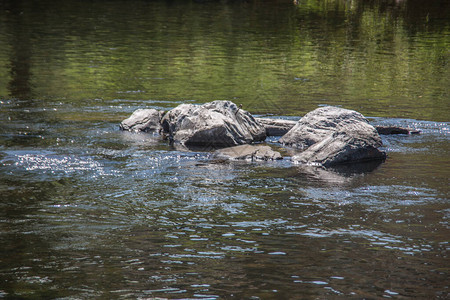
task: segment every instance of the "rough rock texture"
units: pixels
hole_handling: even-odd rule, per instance
[[[272,150],[271,146],[255,145],[240,145],[238,146],[230,147],[217,150],[214,153],[214,157],[221,159],[234,160],[251,160],[249,161],[262,160],[266,161],[273,160],[278,160],[283,158],[280,153],[276,151]]]
[[[256,119],[259,123],[265,127],[267,136],[282,136],[295,126],[297,122],[295,121],[279,119],[260,118],[256,118]]]
[[[161,128],[160,122],[164,112],[153,109],[138,109],[133,112],[131,116],[121,122],[120,127],[122,130],[139,132],[137,131],[150,132],[159,132]]]
[[[165,114],[161,121],[161,125],[163,129],[163,133],[169,137],[169,138],[173,139],[173,136],[181,125],[181,123],[185,117],[192,115],[195,110],[199,108],[199,106],[191,104],[182,104],[169,111]]]
[[[359,162],[373,160],[381,160],[386,158],[385,152],[379,150],[378,147],[381,146],[376,138],[368,136],[366,131],[365,133],[360,131],[351,133],[345,132],[336,132],[331,134],[321,141],[313,145],[304,151],[297,155],[292,157],[292,160],[296,163],[310,164],[314,165],[331,166],[344,163],[355,162]]]
[[[356,124],[360,124],[364,128],[368,128],[376,134],[375,128],[369,124],[366,118],[361,114],[355,111],[331,106],[327,106],[318,108],[310,112],[297,122],[297,124],[286,134],[280,138],[279,142],[284,145],[294,147],[302,150],[322,140],[331,133],[342,131],[347,126],[351,124],[354,128]]]
[[[379,134],[387,135],[398,134],[418,134],[421,132],[420,131],[408,128],[401,127],[395,126],[375,126],[376,129]]]
[[[172,141],[183,145],[190,146],[227,147],[262,141],[266,138],[266,132],[264,127],[256,121],[254,117],[246,111],[238,108],[233,102],[217,100],[200,106],[191,104],[182,104],[167,113],[163,118],[161,122],[164,132]]]
[[[300,149],[304,151],[292,157],[292,160],[296,163],[300,163],[316,165],[330,166],[343,163],[384,159],[386,154],[378,149],[382,144],[381,138],[374,127],[368,123],[367,119],[363,115],[358,112],[341,108],[328,106],[319,108],[307,114],[285,135],[278,141],[282,144]]]

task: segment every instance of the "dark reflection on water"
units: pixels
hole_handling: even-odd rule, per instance
[[[0,218],[0,298],[187,298],[287,299],[346,298],[448,298],[449,196],[448,43],[449,39],[448,4],[444,1],[296,1],[196,1],[44,1],[0,1]],[[156,136],[119,132],[118,123],[137,108],[171,109],[181,103],[199,103],[216,99],[233,100],[256,114],[297,117],[322,104],[338,105],[364,112],[373,124],[405,126],[423,131],[420,135],[383,136],[384,147],[388,154],[386,162],[327,169],[292,165],[289,158],[273,163],[216,162],[205,149],[175,149]]]
[[[24,1],[3,1],[1,44],[7,46],[0,49],[1,73],[0,95],[24,99],[39,98],[38,106],[51,99],[78,107],[95,107],[101,101],[115,101],[113,105],[122,106],[120,117],[145,104],[142,100],[191,100],[204,102],[216,99],[230,99],[242,103],[249,111],[282,115],[302,115],[321,104],[343,105],[373,116],[418,118],[439,121],[447,121],[447,114],[449,87],[448,48],[449,38],[448,5],[443,1],[404,1],[400,2],[390,1],[301,1],[296,6],[290,1],[234,1],[197,3],[188,1],[134,1],[88,2],[66,1],[62,4],[47,0],[33,6]],[[98,118],[97,111],[84,117]]]

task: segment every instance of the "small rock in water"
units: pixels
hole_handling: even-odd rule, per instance
[[[234,160],[248,160],[252,161],[259,160],[267,161],[272,160],[279,160],[283,158],[280,153],[276,151],[272,150],[271,146],[255,145],[240,145],[238,146],[225,148],[214,151],[214,157],[221,159]]]
[[[256,119],[259,123],[265,127],[267,136],[282,136],[295,126],[297,122],[295,121],[279,119],[260,118],[256,118]]]
[[[121,122],[120,126],[121,130],[138,132],[140,131],[145,132],[160,132],[161,128],[160,122],[164,112],[153,109],[138,109],[133,112],[131,116]]]

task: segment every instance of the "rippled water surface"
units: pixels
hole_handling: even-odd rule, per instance
[[[449,298],[449,203],[450,131],[449,4],[445,1],[280,1],[45,1],[0,1],[0,298],[41,299],[220,299],[441,298]],[[373,124],[405,126],[422,131],[420,135],[382,136],[388,159],[383,163],[326,169],[293,165],[289,160],[261,163],[216,161],[208,151],[191,151],[171,147],[157,136],[120,132],[118,124],[138,108],[170,109],[182,103],[201,103],[218,99],[232,100],[256,115],[296,119],[320,105],[337,105],[362,112]],[[275,136],[265,142],[278,148]]]

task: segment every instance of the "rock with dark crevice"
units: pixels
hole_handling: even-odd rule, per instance
[[[267,136],[282,136],[285,134],[296,125],[297,121],[287,120],[282,119],[260,118],[256,118],[256,119],[259,123],[265,127]]]
[[[302,152],[292,157],[293,162],[296,163],[314,165],[319,165],[327,167],[347,163],[363,162],[375,160],[384,160],[386,157],[386,153],[378,149],[381,145],[376,137],[371,137],[365,134],[361,135],[361,132],[348,134],[348,132],[334,132],[319,142],[311,146]]]
[[[172,141],[187,146],[227,147],[245,144],[249,144],[265,140],[266,136],[265,128],[248,112],[239,108],[231,101],[218,101],[202,104],[204,105],[182,104],[168,112],[163,118],[161,122],[164,134]]]
[[[292,157],[293,162],[297,163],[314,165],[331,166],[339,164],[384,159],[386,156],[385,152],[378,149],[382,146],[381,138],[376,130],[367,120],[363,115],[355,111],[336,107],[329,106],[319,108],[307,114],[286,134],[278,140],[283,145],[292,147],[302,151]]]

